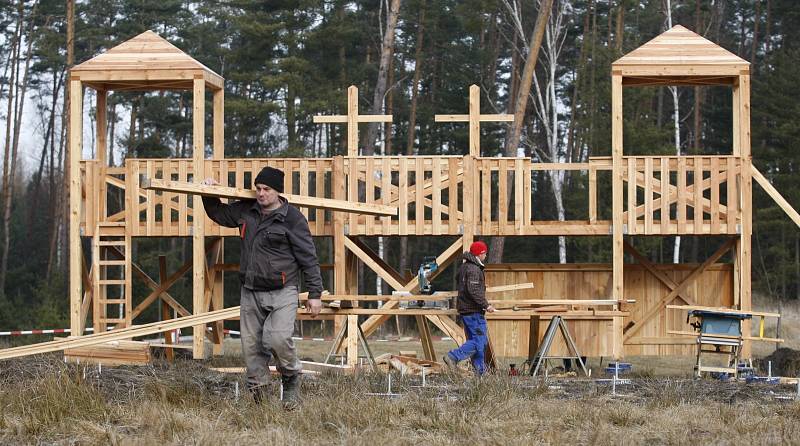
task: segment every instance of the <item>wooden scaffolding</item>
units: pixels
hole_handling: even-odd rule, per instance
[[[72,334],[82,334],[90,312],[95,329],[104,330],[106,324],[129,326],[158,296],[181,316],[190,314],[167,291],[178,278],[191,269],[193,281],[192,314],[222,309],[222,271],[237,267],[222,263],[223,237],[238,235],[235,229],[220,227],[204,216],[201,201],[185,195],[142,188],[142,178],[196,182],[209,175],[230,187],[248,188],[258,171],[266,165],[284,169],[286,193],[397,207],[397,216],[377,216],[301,207],[314,236],[333,239],[333,294],[359,300],[356,266],[361,262],[395,290],[413,292],[419,288],[418,278],[408,279],[378,256],[363,239],[378,236],[431,236],[451,238],[450,246],[438,255],[439,272],[455,260],[479,236],[612,236],[614,261],[608,265],[502,264],[487,267],[489,285],[535,282],[536,288],[510,292],[501,299],[534,299],[553,303],[543,311],[502,311],[488,316],[493,348],[499,356],[525,356],[547,323],[537,323],[558,314],[566,318],[583,354],[620,357],[626,354],[692,354],[688,340],[666,334],[669,319],[664,307],[676,300],[689,305],[750,309],[751,172],[749,63],[679,25],[613,63],[612,70],[612,156],[591,158],[587,163],[536,163],[526,158],[481,157],[478,130],[481,121],[507,121],[505,115],[481,115],[476,87],[471,90],[469,115],[439,115],[438,121],[467,121],[471,130],[468,156],[358,156],[358,122],[385,122],[392,117],[359,115],[357,89],[349,88],[347,115],[314,118],[317,123],[347,123],[348,155],[329,158],[229,159],[223,151],[223,79],[150,31],[144,33],[70,70],[70,289]],[[733,146],[728,154],[688,156],[627,156],[623,149],[623,88],[658,85],[726,85],[733,89]],[[108,166],[106,154],[106,98],[109,90],[193,90],[193,155],[191,159],[126,159],[122,167]],[[533,213],[532,175],[545,170],[576,170],[586,172],[588,184],[588,215],[581,221],[541,221]],[[656,265],[635,250],[625,237],[681,235],[728,236],[728,241],[700,265]],[[149,277],[130,259],[131,240],[140,237],[193,237],[193,260],[169,276],[164,268],[158,281]],[[97,90],[97,158],[82,159],[83,87]],[[398,300],[387,300],[379,310],[359,310],[370,317],[360,324],[367,337],[398,310]],[[429,321],[457,340],[464,336],[449,313],[418,313],[423,334]],[[212,158],[205,158],[205,90],[213,94]],[[351,328],[346,345],[350,364],[357,362],[356,311],[337,319]],[[153,290],[135,307],[131,301],[131,281],[135,274]],[[108,197],[112,188],[125,196],[124,208],[108,209]],[[598,190],[605,177],[611,183],[611,203],[598,202]],[[92,260],[88,268],[81,249],[81,237],[93,238]],[[216,352],[221,352],[221,321],[214,322],[212,336]],[[124,318],[109,318],[106,305],[123,304]],[[204,336],[194,336],[194,357],[204,358]],[[601,220],[599,209],[612,207],[612,220]],[[108,287],[122,284],[123,293],[109,298]],[[728,251],[733,252],[733,263],[718,263]],[[123,270],[121,277],[109,278],[114,267]],[[196,325],[194,333],[206,333],[205,325]],[[607,299],[587,304],[579,299]],[[635,263],[624,263],[626,252]]]

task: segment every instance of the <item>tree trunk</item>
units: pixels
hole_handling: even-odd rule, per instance
[[[374,92],[371,114],[381,114],[384,96],[387,89],[387,82],[390,60],[393,55],[394,49],[395,32],[398,18],[401,0],[391,0],[389,12],[387,10],[386,29],[382,41],[378,75]],[[366,134],[364,139],[363,152],[363,156],[373,156],[375,148],[375,141],[378,133],[379,123],[370,123],[367,127]]]
[[[415,62],[414,74],[411,87],[411,100],[408,133],[405,155],[413,155],[413,150],[416,137],[416,116],[417,112],[419,84],[421,75],[422,55],[424,36],[425,4],[423,1],[420,7],[418,27],[416,35]]]
[[[528,53],[527,57],[514,101],[514,119],[510,127],[504,150],[506,156],[515,156],[520,142],[522,128],[529,94],[533,80],[534,71],[545,32],[546,25],[550,16],[553,0],[541,0],[536,21],[528,47]],[[496,237],[491,240],[490,263],[502,263],[505,237]]]

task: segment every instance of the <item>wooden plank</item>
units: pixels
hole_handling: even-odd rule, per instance
[[[196,195],[193,199],[193,209],[194,213],[192,239],[193,246],[192,291],[193,295],[192,310],[194,314],[199,314],[204,312],[202,308],[205,288],[205,246],[204,242],[205,234],[205,221],[202,201]],[[199,177],[205,170],[205,82],[201,79],[195,78],[193,92],[193,160],[192,164],[195,182],[199,181]],[[205,324],[193,325],[193,359],[205,359],[204,345]]]
[[[390,163],[388,159],[385,158],[381,160],[381,200],[383,205],[388,206],[391,200],[392,176],[392,172]],[[389,235],[390,229],[390,225],[392,221],[391,217],[386,216],[381,217],[382,225],[382,234]]]
[[[645,225],[644,234],[654,234],[653,217],[653,190],[652,185],[655,180],[653,176],[653,158],[645,158],[645,189],[644,202],[645,210],[644,217]]]
[[[347,315],[347,365],[355,368],[358,364],[358,315]]]
[[[661,158],[660,173],[661,171],[661,187],[660,191],[661,207],[661,228],[660,230],[661,234],[666,234],[669,232],[670,224],[670,213],[669,208],[670,200],[668,199],[669,193],[669,189],[670,172],[668,166],[668,158]]]
[[[365,176],[366,202],[371,204],[376,202],[374,194],[375,192],[375,177],[376,173],[375,168],[375,159],[369,156],[366,160]],[[365,216],[365,231],[366,235],[374,235],[374,226],[375,218],[372,216]]]
[[[320,198],[325,198],[325,170],[324,165],[320,160],[316,160],[315,179],[315,187],[314,196]],[[320,208],[316,208],[315,215],[315,234],[319,235],[324,232],[325,218],[325,210]]]
[[[508,221],[508,185],[507,183],[508,159],[499,159],[498,178],[498,226],[500,234],[504,234]]]
[[[524,225],[527,226],[531,224],[533,219],[532,196],[532,180],[531,167],[532,163],[528,162],[525,169],[524,174],[524,212],[525,218]]]
[[[612,213],[613,219],[612,258],[613,262],[612,285],[612,298],[622,300],[624,295],[623,270],[624,266],[623,249],[623,165],[623,149],[622,76],[615,73],[612,77],[612,157],[613,161],[612,184]],[[623,354],[623,349],[621,335],[622,330],[621,321],[615,320],[613,330],[612,356],[619,359]]]
[[[720,206],[720,196],[719,191],[720,185],[718,176],[720,169],[720,159],[716,157],[711,158],[710,179],[710,186],[711,190],[710,197],[711,202],[710,215],[711,233],[716,234],[720,233],[720,214],[719,210]]]
[[[476,207],[476,213],[479,208],[479,213],[481,218],[481,234],[486,235],[490,235],[491,231],[491,212],[492,208],[491,203],[491,195],[492,191],[491,182],[492,169],[489,161],[484,159],[479,161],[479,168],[481,183],[481,196],[480,207]]]
[[[180,234],[188,234],[188,206],[187,202],[188,200],[186,194],[178,194],[178,225]],[[178,172],[179,182],[187,182],[188,178],[188,162],[180,162]],[[126,198],[128,195],[127,190],[126,192]]]
[[[470,122],[470,115],[460,114],[435,114],[435,122]],[[513,122],[513,114],[479,114],[479,122]]]
[[[360,203],[358,166],[357,159],[353,158],[345,160],[348,166],[348,171],[349,171],[347,179],[348,197],[347,201],[351,203]],[[358,225],[358,217],[353,213],[348,213],[348,221],[349,229],[348,233],[355,232],[355,229]]]
[[[627,215],[628,213],[627,232],[630,234],[636,234],[637,230],[637,212],[636,214],[637,202],[636,158],[632,157],[627,157],[627,176],[628,186],[627,190],[628,198],[628,206]]]
[[[443,231],[441,213],[442,215],[442,210],[441,169],[441,164],[439,159],[433,157],[432,162],[432,174],[431,178],[432,182],[432,192],[431,197],[432,205],[431,209],[432,215],[432,235],[440,235]]]
[[[462,184],[463,189],[463,172],[461,178],[461,182],[459,182],[458,177],[454,172],[459,171],[458,163],[458,159],[454,158],[448,158],[448,172],[450,177],[450,181],[448,187],[448,204],[447,208],[448,216],[448,233],[452,234],[456,233],[459,220],[456,215],[458,211],[458,196],[459,184]]]
[[[741,283],[740,290],[741,296],[740,309],[750,311],[752,304],[751,275],[752,248],[751,250],[752,226],[752,164],[750,122],[750,79],[749,74],[740,74],[739,79],[740,100],[738,109],[740,114],[739,121],[741,160],[741,178],[742,202],[740,208],[742,212],[742,227],[740,243],[740,277]],[[749,341],[744,341],[741,353],[743,358],[751,358],[751,345]],[[742,324],[743,333],[751,333],[751,321],[745,320]]]
[[[682,157],[678,157],[677,195],[677,206],[676,211],[677,225],[677,230],[678,234],[685,234],[687,217],[686,198],[686,184],[687,168],[686,158]]]
[[[703,178],[702,163],[700,158],[694,158],[694,197],[693,201],[694,217],[694,234],[701,234],[703,221],[704,220],[702,203],[703,197],[703,191],[702,180]]]
[[[469,154],[474,157],[478,157],[481,155],[480,142],[480,88],[474,84],[469,87]]]
[[[798,227],[800,227],[800,215],[782,195],[777,190],[761,172],[756,167],[751,165],[752,177],[775,202]]]
[[[347,114],[347,153],[348,157],[354,157],[358,156],[358,112],[358,88],[352,85],[347,90],[348,95],[347,106],[348,107]]]
[[[694,310],[711,311],[719,313],[739,315],[741,314],[745,314],[753,316],[758,316],[780,318],[782,314],[769,312],[749,311],[720,307],[712,307],[693,305],[667,305],[666,308],[690,311]]]
[[[380,264],[372,258],[359,246],[352,241],[349,237],[344,237],[344,245],[364,263],[368,267],[384,280],[387,284],[396,290],[399,290],[403,288],[403,284],[398,281],[396,277],[391,274]]]
[[[523,229],[523,224],[524,222],[523,217],[524,213],[523,208],[523,177],[525,169],[525,162],[521,159],[515,159],[514,164],[514,229],[517,233],[521,233]]]
[[[423,235],[424,230],[423,229],[425,221],[423,194],[424,174],[423,158],[419,157],[416,157],[415,170],[415,189],[416,193],[415,200],[415,235]]]
[[[417,324],[420,341],[421,342],[425,359],[431,361],[436,361],[436,355],[434,346],[429,327],[425,316],[417,315],[415,318]]]
[[[81,81],[70,79],[69,86],[69,131],[68,138],[69,144],[68,148],[69,206],[69,221],[72,223],[68,225],[70,303],[70,329],[77,333],[81,324],[80,317],[80,312],[82,292],[81,266],[82,250],[79,224],[81,216],[81,190],[80,163],[82,156],[83,130],[83,92]]]
[[[240,189],[228,187],[205,185],[187,182],[169,181],[154,179],[144,179],[143,184],[144,189],[164,190],[206,196],[214,196],[222,198],[255,199],[256,195],[255,191],[250,189]],[[304,206],[327,209],[336,211],[374,215],[397,215],[397,208],[383,206],[383,205],[363,203],[353,203],[348,201],[287,194],[280,194],[290,203],[297,206]]]
[[[596,168],[590,166],[588,175],[589,215],[589,221],[591,225],[597,222],[597,172]],[[629,231],[630,229],[630,217],[629,215]],[[629,195],[629,204],[630,202],[630,193]]]
[[[398,183],[399,201],[399,235],[408,235],[408,196],[405,192],[408,187],[408,162],[406,158],[401,158],[399,161],[399,179]]]
[[[738,219],[738,208],[739,198],[737,185],[738,173],[737,161],[732,158],[727,158],[727,177],[726,186],[727,190],[726,195],[726,207],[728,211],[725,216],[726,226],[726,232],[730,233],[735,232]]]
[[[308,159],[300,159],[299,180],[299,195],[304,196],[309,196],[309,164]],[[309,217],[309,210],[305,207],[299,208],[307,221]],[[285,175],[290,177],[291,175]]]
[[[155,210],[156,201],[155,190],[146,190],[146,208],[145,217],[147,234],[153,234],[154,232],[156,208]],[[151,159],[145,161],[145,170],[147,178],[155,178],[155,170],[154,161]]]

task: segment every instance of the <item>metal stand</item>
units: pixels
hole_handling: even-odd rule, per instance
[[[585,376],[588,376],[588,372],[575,343],[572,338],[564,321],[561,316],[553,316],[549,324],[541,345],[531,363],[530,375],[535,377],[544,363],[550,359],[575,359],[579,365]],[[564,338],[566,344],[571,356],[551,356],[548,354],[556,334],[559,328]]]
[[[336,336],[334,340],[331,348],[325,358],[324,363],[330,363],[330,361],[335,355],[337,347],[340,345],[347,332],[347,324],[343,324]],[[360,325],[357,323],[358,331],[358,336],[361,344],[366,354],[366,357],[371,368],[374,372],[375,366],[374,357],[368,344],[366,338]]]

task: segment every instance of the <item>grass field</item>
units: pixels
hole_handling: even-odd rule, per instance
[[[508,362],[522,362],[522,358],[501,361],[499,374],[478,379],[461,373],[429,377],[425,388],[420,388],[420,378],[393,375],[393,398],[368,394],[387,392],[387,375],[364,373],[354,376],[324,375],[306,378],[303,383],[304,403],[298,412],[284,413],[279,406],[277,380],[269,390],[269,402],[259,406],[244,391],[244,376],[211,371],[209,367],[243,366],[237,340],[226,341],[226,355],[206,361],[177,360],[173,365],[159,360],[150,366],[107,368],[66,364],[55,354],[0,362],[0,444],[231,444],[351,444],[355,445],[482,444],[800,444],[800,404],[794,387],[691,379],[693,359],[677,357],[634,357],[625,359],[634,364],[632,384],[619,386],[615,395],[608,384],[579,379],[545,381],[506,376]],[[783,333],[788,347],[797,348],[800,310],[784,307]],[[299,341],[300,357],[321,361],[330,346],[329,342]],[[422,349],[418,342],[372,342],[374,354]],[[755,344],[754,353],[763,357],[775,348],[771,344]],[[440,354],[452,347],[451,342],[439,341],[434,344]],[[601,367],[598,358],[588,359],[596,378]]]

